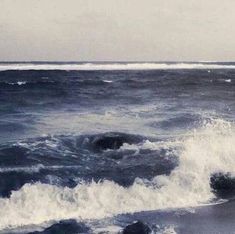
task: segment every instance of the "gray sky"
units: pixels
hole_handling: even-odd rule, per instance
[[[50,60],[107,61],[128,60],[137,61],[150,60],[155,61],[176,60],[192,60],[235,61],[235,0],[117,0],[0,0],[0,60]]]

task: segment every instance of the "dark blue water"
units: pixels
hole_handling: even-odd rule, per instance
[[[165,67],[151,69],[142,64],[140,69],[133,68],[128,70],[119,69],[112,64],[105,64],[112,67],[97,67],[89,63],[89,69],[73,69],[77,64],[58,64],[31,64],[21,69],[15,64],[1,64],[0,69],[0,213],[0,228],[3,233],[19,232],[58,233],[96,233],[118,233],[127,225],[135,220],[135,216],[148,224],[155,233],[189,233],[206,233],[203,225],[201,231],[192,225],[182,224],[190,215],[177,221],[174,215],[183,215],[198,206],[221,202],[221,198],[231,199],[235,193],[235,183],[233,179],[235,156],[235,133],[234,129],[235,103],[235,70],[232,64],[201,64],[205,67],[194,68],[193,64],[185,64],[185,68]],[[160,214],[165,215],[167,222],[155,220]],[[214,224],[221,228],[220,221]],[[175,210],[168,215],[169,209]]]

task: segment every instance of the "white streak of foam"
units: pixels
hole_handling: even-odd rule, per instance
[[[205,70],[212,69],[235,69],[235,65],[210,63],[157,63],[151,62],[153,63],[102,63],[104,64],[98,63],[89,63],[67,64],[34,64],[30,63],[6,64],[0,64],[0,71],[11,70],[67,70],[65,71],[74,70],[148,70],[171,69],[207,69]]]
[[[103,80],[103,82],[108,83],[112,83],[114,81],[110,80]]]
[[[15,83],[8,83],[6,84],[15,85],[19,85],[19,86],[23,85],[27,83],[26,81],[18,81]],[[1,70],[1,65],[0,67],[0,72]]]
[[[119,150],[138,150],[142,149],[145,150],[147,149],[155,151],[156,150],[166,149],[166,150],[178,148],[182,143],[181,141],[164,141],[152,142],[148,140],[145,141],[139,144],[130,144],[124,143],[123,146],[121,146]]]
[[[235,158],[235,134],[233,124],[221,120],[216,120],[208,124],[200,130],[196,130],[193,135],[182,141],[182,151],[179,156],[179,166],[168,176],[158,176],[153,179],[154,186],[147,185],[143,182],[135,182],[132,186],[125,188],[111,181],[106,181],[98,183],[81,184],[72,189],[66,187],[64,188],[56,186],[38,183],[34,184],[26,184],[18,191],[13,191],[10,198],[0,199],[0,214],[1,220],[0,225],[0,229],[25,225],[39,224],[48,221],[74,218],[79,220],[84,219],[99,219],[123,213],[170,208],[185,207],[195,206],[209,202],[214,196],[210,188],[209,181],[211,173],[219,171],[226,172],[234,172]]]
[[[81,166],[77,165],[57,165],[45,166],[41,164],[37,164],[39,165],[27,166],[9,167],[0,167],[0,173],[17,172],[22,172],[32,174],[30,173],[35,173],[39,172],[44,169],[47,170],[52,170],[69,169],[80,169]]]

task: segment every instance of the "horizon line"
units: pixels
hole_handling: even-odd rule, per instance
[[[235,60],[228,61],[226,60],[227,61],[200,60],[0,60],[0,63],[235,63]]]

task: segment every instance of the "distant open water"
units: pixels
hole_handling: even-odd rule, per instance
[[[175,221],[175,215],[184,215],[188,212],[184,220],[188,220],[193,210],[200,206],[217,204],[232,200],[235,194],[235,130],[234,126],[235,116],[235,63],[211,63],[41,63],[0,63],[0,222],[0,233],[49,233],[48,228],[58,226],[60,230],[71,228],[78,233],[117,233],[137,218],[145,220],[154,233],[204,233],[203,226],[190,229],[185,222]],[[199,209],[198,214],[209,212]],[[154,220],[152,211],[159,220]],[[228,217],[234,219],[233,213]],[[160,220],[164,216],[166,222]],[[233,230],[226,229],[227,233]]]

